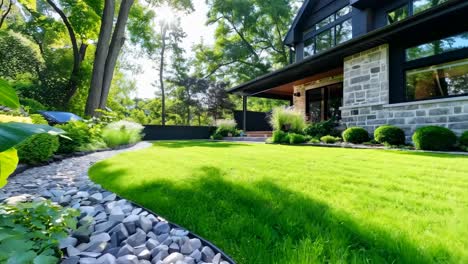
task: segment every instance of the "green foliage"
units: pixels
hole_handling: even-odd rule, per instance
[[[459,143],[461,146],[468,147],[468,131],[466,131],[463,133],[462,134],[459,139]]]
[[[426,126],[420,128],[416,130],[412,137],[416,149],[423,150],[429,150],[440,151],[451,150],[454,148],[457,141],[457,138],[454,132],[447,128],[436,126]]]
[[[35,78],[38,74],[38,69],[41,69],[44,63],[36,45],[27,38],[16,32],[0,30],[0,78],[6,78],[11,80],[15,80],[21,76],[27,76],[30,78]]]
[[[48,201],[42,202],[22,203],[15,205],[0,205],[0,262],[5,263],[57,263],[62,256],[58,247],[60,239],[67,237],[68,231],[72,229],[76,228],[76,218],[79,214],[77,210],[70,208],[63,208]]]
[[[108,125],[103,129],[102,133],[102,137],[107,146],[113,148],[122,145],[126,145],[135,143],[141,140],[143,127],[139,124],[127,121],[117,121],[119,122],[112,123]]]
[[[238,129],[237,131],[237,124],[235,120],[231,120],[225,119],[227,120],[218,120],[216,123],[217,128],[215,132],[215,134],[220,136],[223,137],[234,136],[232,137],[239,136],[240,133]]]
[[[320,141],[327,144],[333,144],[340,141],[341,139],[338,137],[336,137],[329,135],[325,136],[324,136],[320,138]]]
[[[222,140],[224,137],[222,135],[215,133],[211,136],[209,137],[213,140]]]
[[[45,110],[48,108],[36,100],[29,98],[20,98],[20,100],[19,100],[21,105],[25,110],[31,114],[34,114],[41,110]]]
[[[320,139],[316,138],[313,138],[308,141],[310,143],[316,144],[321,142]]]
[[[71,153],[78,151],[84,151],[88,150],[90,144],[97,143],[98,145],[101,140],[100,134],[101,132],[100,125],[91,123],[87,123],[82,121],[73,121],[65,124],[59,125],[54,126],[59,128],[66,132],[66,136],[69,138],[60,138],[60,145],[58,151],[58,153],[66,154]]]
[[[17,109],[19,106],[19,101],[16,93],[14,89],[4,80],[0,79],[0,92],[1,90],[2,94],[0,97],[0,106],[5,106],[13,109]]]
[[[0,153],[0,188],[6,185],[8,176],[12,174],[15,170],[17,166],[19,161],[17,153],[17,151],[15,148],[11,148],[5,151],[1,152]]]
[[[59,140],[57,136],[46,134],[39,134],[30,137],[25,140],[16,146],[20,162],[28,164],[36,165],[48,161],[59,148]]]
[[[0,152],[8,149],[18,144],[29,137],[36,134],[47,133],[53,135],[58,135],[64,132],[60,129],[51,127],[47,125],[41,125],[22,123],[11,122],[9,123],[0,123]]]
[[[393,126],[389,125],[385,125],[377,128],[374,132],[374,139],[378,142],[387,145],[393,145],[395,146],[400,145],[404,145],[406,140],[404,131],[400,128]]]
[[[272,141],[273,143],[284,144],[289,144],[290,140],[289,138],[289,134],[283,131],[279,130],[275,130],[272,135]]]
[[[306,126],[304,118],[301,113],[294,110],[280,107],[274,109],[271,115],[270,119],[270,123],[275,131],[277,130],[281,130],[285,132],[302,133],[305,126]]]
[[[334,119],[330,119],[325,121],[314,123],[309,124],[304,130],[304,134],[314,137],[315,137],[319,138],[323,136],[330,135],[338,136],[337,132],[335,129],[338,124]]]
[[[289,133],[289,143],[292,144],[300,144],[306,142],[306,139],[304,135],[293,133]]]
[[[350,127],[344,131],[342,136],[344,141],[347,142],[356,144],[360,144],[365,142],[369,140],[369,135],[367,131],[363,128],[359,127]]]
[[[48,123],[47,121],[42,115],[38,114],[32,114],[29,116],[31,119],[33,124],[38,124],[47,125]]]

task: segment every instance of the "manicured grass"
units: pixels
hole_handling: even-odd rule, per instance
[[[378,150],[361,150],[252,144],[220,143],[197,141],[158,142],[148,149],[122,154],[93,166],[90,171],[92,179],[117,193],[146,207],[212,241],[241,264],[300,263],[468,263],[468,157]]]

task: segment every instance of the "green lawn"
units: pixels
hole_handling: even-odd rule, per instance
[[[90,171],[92,179],[119,194],[142,205],[212,241],[240,264],[358,263],[468,263],[468,157],[379,150],[362,150],[253,144],[219,143],[197,141],[157,142],[151,148],[122,154],[93,166]]]

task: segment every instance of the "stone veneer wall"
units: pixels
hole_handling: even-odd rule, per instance
[[[347,127],[354,126],[360,126],[365,128],[371,133],[378,127],[385,124],[389,124],[397,126],[404,130],[409,140],[414,131],[419,127],[429,125],[436,125],[449,128],[459,134],[468,129],[468,97],[458,97],[414,102],[395,104],[389,104],[388,57],[388,45],[383,45],[352,56],[345,59],[344,64],[344,104],[342,108],[342,121]]]

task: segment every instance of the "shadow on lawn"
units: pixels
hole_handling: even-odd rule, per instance
[[[449,154],[441,152],[440,153],[436,152],[424,152],[412,151],[408,151],[388,150],[390,151],[394,152],[393,153],[405,155],[412,155],[416,156],[442,158],[455,158],[468,160],[468,155],[463,155],[462,153],[458,154]]]
[[[359,222],[344,212],[333,209],[323,202],[314,200],[281,187],[270,181],[253,182],[250,186],[236,184],[223,177],[223,171],[215,167],[202,167],[193,173],[193,179],[184,182],[164,180],[158,181],[149,181],[137,186],[124,184],[130,180],[123,170],[114,170],[104,162],[93,167],[91,174],[100,176],[94,178],[106,188],[110,189],[127,198],[136,202],[208,239],[234,258],[239,264],[258,263],[262,264],[279,263],[303,264],[318,263],[418,263],[450,262],[451,254],[444,248],[425,248],[417,247],[401,234],[389,233],[382,228]]]
[[[211,148],[221,148],[238,147],[251,146],[251,144],[239,143],[223,142],[196,140],[189,140],[185,141],[157,141],[152,144],[157,147],[176,148],[202,147]]]

